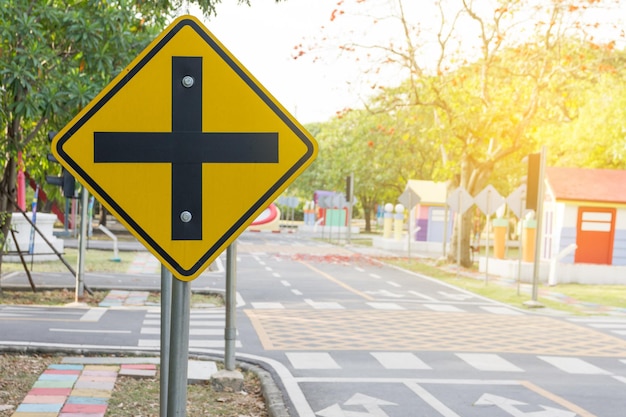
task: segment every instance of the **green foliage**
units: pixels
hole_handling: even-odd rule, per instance
[[[422,128],[425,124],[423,118],[430,119],[433,115],[415,114],[399,110],[395,112],[375,112],[363,110],[352,110],[334,118],[325,124],[309,126],[309,130],[319,143],[319,154],[317,160],[296,182],[292,188],[297,188],[300,194],[310,199],[315,190],[330,190],[345,192],[345,178],[352,173],[355,178],[354,193],[368,220],[375,210],[375,205],[381,203],[394,202],[404,189],[408,180],[412,178],[431,178],[440,163],[439,153],[432,145],[427,131]]]
[[[124,0],[116,1],[69,1],[65,2],[12,0],[5,3],[0,10],[0,89],[5,93],[0,96],[0,128],[7,133],[0,138],[1,162],[6,165],[8,157],[15,157],[18,151],[23,151],[25,167],[41,184],[46,171],[50,168],[45,158],[50,148],[45,135],[48,130],[58,130],[79,110],[87,104],[103,87],[115,75],[150,41],[160,27],[154,26],[148,27],[133,9],[132,3]]]

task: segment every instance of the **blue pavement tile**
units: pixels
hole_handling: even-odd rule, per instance
[[[64,403],[60,403],[58,404],[22,404],[18,406],[16,412],[21,413],[19,412],[28,413],[26,412],[33,413],[59,413]]]
[[[68,404],[79,404],[102,405],[107,405],[108,403],[107,398],[90,397],[74,396],[70,396],[67,401]]]

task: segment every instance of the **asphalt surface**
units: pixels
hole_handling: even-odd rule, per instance
[[[370,248],[340,247],[291,235],[243,234],[238,247],[238,360],[259,365],[273,375],[273,391],[281,390],[285,402],[273,407],[278,412],[301,417],[328,417],[363,416],[415,417],[415,409],[427,416],[499,417],[506,416],[561,417],[621,416],[626,369],[626,325],[621,317],[555,317],[512,308],[424,277],[378,263],[366,255],[391,256],[395,254]],[[43,321],[34,324],[36,332],[11,330],[12,337],[35,347],[55,344],[61,335],[67,349],[130,349],[158,352],[158,309],[109,308],[100,316],[90,310],[67,308],[61,321],[72,325],[63,326]],[[222,311],[192,309],[190,351],[195,355],[222,355],[224,318]],[[159,285],[158,268],[126,277],[126,285],[133,290]],[[3,317],[21,317],[25,322],[34,317],[53,317],[57,310],[18,309],[2,308]],[[224,287],[219,265],[199,278],[197,288],[219,290]],[[95,275],[85,278],[94,284],[110,278]],[[49,277],[50,285],[66,277]],[[97,323],[97,331],[86,335],[82,331],[93,330]],[[41,339],[33,344],[33,333]],[[15,274],[11,279],[26,281]]]

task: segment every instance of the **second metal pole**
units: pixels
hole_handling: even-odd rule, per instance
[[[163,265],[161,265],[161,308],[160,331],[160,417],[167,417],[168,380],[169,376],[170,344],[170,338],[172,295],[172,273]]]
[[[225,369],[228,371],[235,371],[235,355],[236,333],[236,265],[237,260],[236,247],[236,240],[228,246],[226,254],[227,258],[226,263],[226,298],[225,302],[226,306],[225,331]]]
[[[76,278],[75,301],[77,302],[84,297],[84,265],[86,252],[87,236],[87,224],[88,210],[87,210],[89,194],[86,188],[83,185],[81,193],[81,209],[80,228],[79,247],[78,262],[76,274]]]
[[[172,305],[170,339],[169,371],[168,380],[167,417],[186,417],[188,367],[190,311],[190,283],[177,279],[173,279],[172,284]]]

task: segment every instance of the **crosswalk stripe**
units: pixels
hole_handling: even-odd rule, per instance
[[[524,372],[522,369],[496,354],[472,354],[458,353],[455,355],[477,370],[487,371],[516,372]]]
[[[284,307],[282,303],[278,302],[252,302],[251,304],[254,309],[284,309]]]
[[[298,369],[341,369],[341,368],[329,353],[309,352],[289,352],[285,353],[293,368]]]
[[[380,310],[405,310],[403,307],[395,303],[373,302],[367,302],[368,305],[375,309]]]
[[[620,376],[613,376],[613,378],[625,384],[626,384],[626,377]]]
[[[369,352],[385,369],[408,370],[428,370],[433,369],[415,355],[407,352]]]
[[[525,314],[521,312],[507,307],[495,306],[480,306],[481,309],[488,312],[493,314],[504,315],[522,315]]]
[[[594,375],[609,374],[609,372],[578,358],[570,357],[544,356],[538,356],[538,358],[548,363],[565,372],[572,374],[583,374]]]
[[[324,310],[343,309],[345,308],[340,304],[336,302],[317,302],[310,299],[305,299],[304,301],[312,307],[316,309]]]
[[[463,312],[465,311],[455,306],[446,304],[424,304],[424,308],[425,307],[434,311],[441,312]]]

